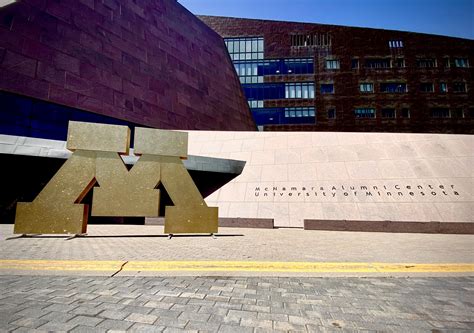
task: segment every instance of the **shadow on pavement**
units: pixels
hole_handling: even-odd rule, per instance
[[[72,236],[64,235],[31,235],[25,236],[23,235],[6,238],[5,240],[25,239],[30,238],[39,238],[50,239],[55,238],[68,240],[69,239],[75,239],[106,238],[169,238],[169,234],[165,234],[161,235],[89,235]],[[178,234],[173,234],[172,238],[177,238],[200,237],[213,237],[208,234],[197,234],[199,235],[191,234],[184,234],[176,235]],[[243,237],[243,234],[214,234],[215,238],[226,237]]]

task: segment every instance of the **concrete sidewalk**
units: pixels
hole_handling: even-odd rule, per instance
[[[168,275],[178,271],[180,275],[224,275],[323,276],[327,275],[336,276],[360,275],[365,276],[381,275],[388,276],[400,274],[408,277],[412,272],[416,275],[444,275],[448,274],[473,275],[474,235],[387,234],[383,233],[308,231],[297,229],[252,229],[222,228],[215,239],[208,236],[176,236],[168,240],[161,226],[89,225],[88,236],[69,240],[64,236],[38,236],[27,238],[6,239],[12,237],[13,225],[0,225],[0,272],[13,275],[19,266],[22,274],[26,273],[28,265],[40,267],[33,274],[43,274],[41,267],[66,265],[65,272],[76,271],[81,274],[128,275]],[[162,268],[171,264],[178,266],[184,261],[195,263],[189,269]],[[71,268],[72,261],[80,261],[78,269]],[[54,268],[48,274],[57,274],[62,269]],[[440,268],[438,264],[452,264]],[[239,270],[244,265],[252,267]],[[432,265],[427,269],[419,268],[428,265]],[[346,266],[357,267],[346,270]],[[311,264],[311,270],[304,269]],[[384,264],[402,264],[388,266]]]

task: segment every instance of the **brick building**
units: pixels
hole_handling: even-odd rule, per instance
[[[474,41],[463,39],[407,32],[325,25],[222,17],[198,16],[224,38],[244,89],[257,125],[266,130],[346,131],[429,132],[454,133],[474,133]]]

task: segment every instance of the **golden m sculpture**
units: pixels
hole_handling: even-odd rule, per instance
[[[19,202],[17,206],[14,233],[19,234],[81,234],[86,232],[89,213],[89,206],[80,202],[93,187],[91,216],[136,217],[155,217],[159,215],[160,191],[157,187],[162,184],[173,202],[174,206],[165,206],[165,233],[216,233],[218,228],[218,207],[208,207],[181,160],[187,158],[188,133],[135,127],[134,146],[134,154],[140,156],[136,164],[129,170],[119,155],[129,155],[130,139],[130,129],[124,126],[77,122],[69,122],[67,147],[73,154],[31,203]]]

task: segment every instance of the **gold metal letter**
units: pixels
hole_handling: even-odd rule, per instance
[[[158,156],[148,155],[141,156],[129,172],[119,155],[115,153],[104,152],[98,154],[97,161],[96,178],[100,187],[94,187],[93,194],[92,216],[137,216],[149,217],[158,216],[159,212],[159,190],[155,188],[159,185],[160,177],[160,166]]]
[[[161,172],[162,182],[173,202],[174,206],[167,206],[165,209],[165,233],[171,234],[180,233],[216,233],[218,230],[218,207],[208,207],[181,160],[177,157],[161,157]]]
[[[49,182],[32,203],[17,203],[14,233],[19,234],[28,234],[32,233],[45,234],[77,234],[86,233],[89,205],[79,204],[95,183],[96,165],[96,154],[102,151],[128,153],[130,138],[130,128],[123,126],[76,122],[69,121],[67,148],[74,151],[72,155]]]
[[[188,133],[183,132],[141,128],[135,128],[135,141],[134,152],[140,154],[144,154],[141,158],[150,154],[162,156],[159,158],[161,175],[160,179],[163,185],[173,202],[174,206],[167,206],[165,209],[165,233],[171,234],[180,233],[216,233],[218,229],[218,208],[214,207],[208,207],[181,160],[181,158],[187,158],[187,151]]]
[[[135,153],[142,155],[129,172],[119,154],[128,154],[130,139],[130,128],[123,126],[74,122],[69,123],[67,148],[75,151],[32,203],[18,203],[17,208],[14,232],[24,234],[41,233],[64,234],[71,233],[78,234],[87,232],[88,205],[79,203],[95,184],[100,185],[93,190],[92,216],[158,216],[160,194],[157,188],[161,181],[175,205],[165,207],[165,233],[215,233],[218,229],[218,208],[208,207],[181,160],[187,158],[188,133],[141,128],[135,128]]]
[[[91,151],[77,151],[68,159],[58,172],[49,182],[32,203],[28,203],[18,202],[17,206],[14,230],[14,234],[78,234],[86,232],[88,212],[88,206],[83,204],[78,204],[88,192],[95,182],[95,152]]]

